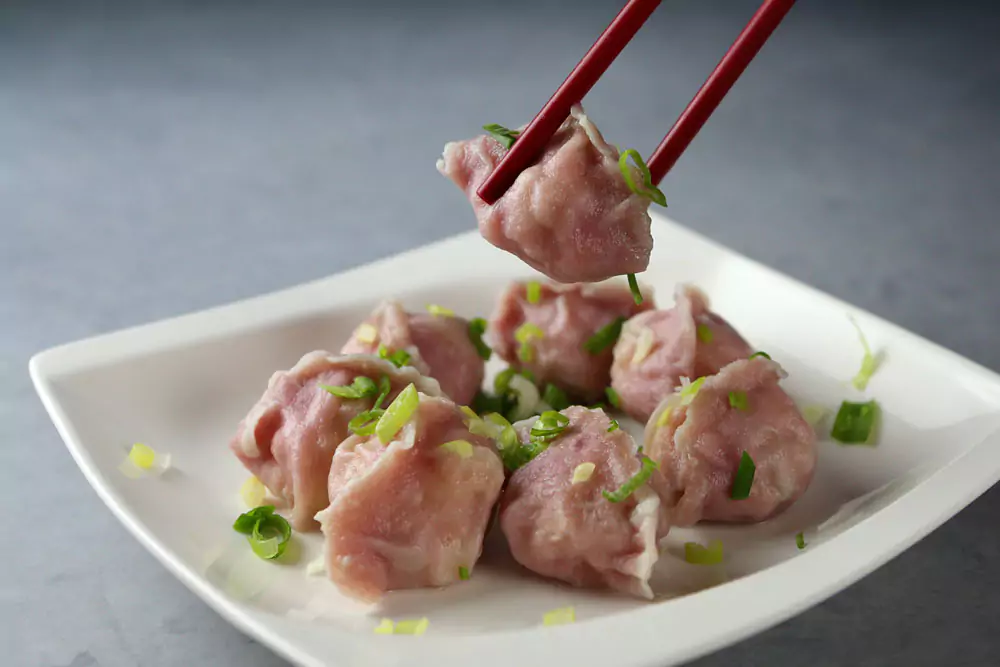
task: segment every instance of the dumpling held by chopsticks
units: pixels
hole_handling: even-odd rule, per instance
[[[448,143],[436,167],[457,184],[471,200],[483,237],[494,245],[517,256],[532,267],[559,282],[596,282],[618,275],[643,272],[647,267],[653,244],[647,210],[651,200],[634,192],[625,178],[626,171],[634,183],[644,182],[639,169],[630,165],[620,166],[620,151],[606,142],[578,104],[554,136],[537,162],[520,173],[511,188],[493,205],[486,204],[476,193],[516,139],[517,131],[503,130],[464,141]]]

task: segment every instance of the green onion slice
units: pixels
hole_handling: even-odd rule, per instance
[[[493,123],[482,126],[483,129],[508,150],[512,147],[514,143],[520,134],[519,130],[512,130],[498,124]]]
[[[696,334],[699,341],[707,344],[712,342],[714,335],[710,327],[705,324],[698,324],[696,328]]]
[[[621,153],[619,160],[619,167],[629,189],[636,194],[645,197],[662,206],[667,207],[665,195],[657,186],[652,183],[652,176],[647,166],[638,151],[630,148]],[[632,171],[628,163],[630,157],[641,173],[643,183],[641,187],[634,182]]]
[[[525,362],[531,362],[534,356],[534,351],[531,345],[531,341],[544,338],[544,332],[541,328],[534,324],[529,322],[525,322],[515,330],[515,339],[520,345],[518,353],[518,357]]]
[[[563,433],[567,428],[570,422],[569,418],[558,412],[550,410],[542,413],[531,428],[530,434],[533,439],[542,442],[548,443]]]
[[[378,354],[382,359],[386,359],[392,363],[398,368],[407,365],[411,359],[411,355],[407,351],[403,350],[390,351],[385,345],[380,345],[378,349]]]
[[[548,383],[545,387],[542,396],[543,402],[556,411],[560,411],[565,409],[571,405],[568,397],[564,391],[554,384]]]
[[[380,409],[384,400],[387,398],[391,390],[391,383],[389,377],[384,374],[380,376],[379,383],[379,394],[374,405],[374,409]]]
[[[643,297],[638,284],[637,279],[634,273],[629,273],[627,276],[628,284],[633,297],[634,303],[640,306],[643,302]]]
[[[835,418],[831,433],[832,438],[844,444],[874,444],[880,410],[877,401],[873,400],[865,403],[842,402]]]
[[[749,410],[749,401],[746,392],[742,391],[731,391],[728,395],[729,404],[733,408],[744,412]]]
[[[852,316],[850,320],[856,329],[862,346],[864,351],[861,367],[858,372],[852,380],[852,384],[857,390],[861,391],[865,390],[872,376],[878,369],[879,361],[873,354],[866,338],[860,327]]]
[[[801,550],[805,549],[806,545],[803,532],[800,532],[795,536],[797,548]]]
[[[470,574],[469,569],[463,566],[459,566],[458,570],[459,580],[466,581],[470,579]]]
[[[375,428],[375,433],[383,444],[387,444],[411,418],[417,409],[419,402],[419,396],[415,387],[412,383],[407,386],[385,410]]]
[[[641,467],[637,473],[614,492],[602,491],[604,498],[613,503],[618,503],[625,500],[650,479],[654,470],[658,469],[658,465],[651,459],[644,455],[640,455]]]
[[[749,497],[755,473],[756,465],[748,453],[745,450],[742,454],[740,462],[731,490],[730,497],[735,500],[742,500]]]
[[[481,358],[487,361],[491,358],[492,352],[491,348],[484,342],[483,337],[487,329],[487,321],[483,318],[474,318],[469,321],[467,330],[469,338]]]
[[[611,406],[617,409],[621,409],[621,400],[619,395],[617,391],[612,387],[607,387],[605,391],[606,395]]]
[[[753,359],[757,357],[762,357],[771,360],[771,358],[769,354],[765,352],[761,351],[758,351],[750,355],[749,359]]]
[[[702,377],[685,385],[683,384],[684,378],[682,378],[682,386],[679,391],[679,395],[681,399],[681,405],[689,405],[697,395],[706,378]]]
[[[262,559],[269,560],[279,557],[284,552],[291,537],[291,528],[287,520],[274,513],[275,508],[269,505],[255,508],[239,516],[232,526],[236,531],[246,535],[253,552]]]
[[[366,376],[356,376],[351,385],[343,386],[339,386],[319,385],[325,390],[331,394],[338,397],[350,399],[357,399],[375,396],[378,392],[378,388],[375,382]]]
[[[526,297],[529,304],[536,304],[540,302],[541,296],[541,284],[536,281],[529,281],[526,286]]]
[[[621,333],[622,327],[627,318],[622,317],[617,317],[611,322],[600,329],[587,340],[583,346],[586,351],[593,355],[599,354],[616,343]]]
[[[801,408],[801,414],[807,423],[814,428],[818,427],[826,418],[830,411],[825,407],[821,405],[806,405]]]
[[[460,439],[443,443],[441,447],[457,455],[462,459],[467,459],[472,457],[474,453],[474,447],[472,443],[467,440]]]
[[[372,410],[364,411],[360,413],[350,420],[348,427],[350,431],[360,436],[368,436],[374,434],[378,422],[386,410],[378,408],[373,408]]]
[[[454,317],[455,313],[452,309],[435,304],[427,304],[426,307],[427,311],[432,315],[437,316]]]
[[[496,440],[498,452],[506,469],[510,471],[514,471],[526,464],[547,448],[547,444],[540,442],[530,443],[526,445],[522,445],[514,428],[501,414],[492,413],[485,416],[485,418],[500,428],[500,435]]]
[[[723,547],[722,542],[718,540],[712,540],[707,547],[694,542],[685,542],[685,561],[692,564],[699,565],[714,565],[722,563],[724,558]]]
[[[615,419],[611,419],[610,424],[607,430],[607,432],[613,432],[619,429],[620,427],[619,423]]]

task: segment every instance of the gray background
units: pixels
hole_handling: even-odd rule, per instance
[[[466,202],[432,167],[444,141],[471,135],[485,121],[516,125],[532,116],[620,5],[618,0],[420,3],[359,3],[32,3],[0,5],[0,496],[8,512],[0,594],[0,661],[16,665],[282,665],[269,650],[242,636],[179,584],[118,525],[80,476],[28,384],[27,359],[44,347],[285,287],[459,232],[473,224]],[[995,287],[1000,236],[997,225],[1000,94],[1000,13],[995,3],[816,0],[801,2],[664,184],[673,217],[721,242],[1000,370],[1000,313]],[[996,665],[1000,579],[1000,492],[993,490],[907,553],[835,598],[768,632],[697,663],[701,667],[813,665]],[[588,109],[612,140],[649,153],[756,6],[757,0],[667,1],[588,99]]]

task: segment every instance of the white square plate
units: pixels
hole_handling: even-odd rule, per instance
[[[503,283],[528,274],[522,263],[488,245],[472,232],[290,290],[49,350],[31,360],[31,375],[47,410],[84,474],[110,509],[169,570],[235,625],[298,664],[338,666],[420,665],[497,667],[571,664],[577,667],[663,667],[715,650],[786,619],[838,591],[893,557],[957,512],[1000,478],[1000,377],[944,349],[768,269],[659,217],[653,221],[656,248],[650,270],[642,277],[669,306],[675,282],[692,281],[706,290],[718,311],[790,372],[784,386],[802,404],[822,404],[835,409],[841,400],[861,397],[846,382],[860,366],[861,348],[847,315],[853,314],[885,361],[866,392],[880,401],[885,415],[877,447],[846,447],[822,440],[816,478],[805,496],[789,511],[770,522],[748,527],[709,526],[670,533],[667,553],[676,553],[685,540],[720,538],[727,558],[724,568],[692,566],[666,555],[654,578],[658,599],[650,603],[568,588],[521,573],[500,545],[491,543],[472,580],[446,589],[391,594],[382,609],[366,609],[341,597],[325,578],[306,575],[306,565],[319,551],[319,536],[298,536],[299,562],[284,565],[256,560],[230,526],[243,508],[237,491],[247,475],[226,447],[236,424],[263,390],[272,371],[292,366],[303,353],[316,349],[336,350],[360,319],[383,297],[396,296],[414,310],[430,302],[448,305],[464,316],[487,315]],[[130,480],[117,470],[129,445],[139,440],[173,456],[173,468],[161,477]],[[429,631],[421,637],[375,635],[378,617],[430,617]],[[576,624],[542,628],[542,613],[566,605],[576,606]],[[793,536],[804,530],[809,547],[799,552]]]

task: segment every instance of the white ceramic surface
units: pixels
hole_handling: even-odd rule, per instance
[[[1000,478],[1000,376],[895,326],[791,280],[659,217],[653,220],[656,245],[650,270],[642,277],[668,306],[676,281],[695,282],[711,296],[713,307],[790,372],[784,387],[802,404],[823,404],[834,410],[841,400],[862,398],[847,382],[858,369],[862,351],[847,315],[852,314],[885,360],[864,396],[877,398],[885,411],[881,439],[877,447],[844,447],[823,439],[816,478],[804,498],[779,518],[751,527],[712,526],[672,532],[655,576],[656,601],[649,603],[567,588],[520,572],[494,536],[471,581],[445,589],[391,594],[381,608],[367,608],[342,598],[327,580],[306,574],[306,564],[319,553],[319,536],[296,536],[297,563],[277,564],[256,560],[230,526],[243,507],[237,491],[247,475],[226,447],[237,422],[263,390],[269,376],[312,349],[336,350],[358,321],[381,297],[396,296],[414,310],[433,301],[466,316],[486,315],[505,281],[530,274],[520,262],[488,245],[472,232],[341,274],[281,292],[48,350],[31,359],[31,375],[45,406],[79,466],[106,504],[143,544],[185,584],[236,625],[298,664],[344,667],[414,665],[498,667],[570,664],[580,667],[665,667],[729,644],[802,611],[868,573],[944,522]],[[129,445],[139,440],[173,456],[173,468],[161,477],[133,480],[117,471]],[[674,557],[685,540],[722,539],[727,557],[724,567],[692,567]],[[381,616],[430,619],[429,631],[421,637],[375,635],[372,631]],[[542,628],[542,613],[568,604],[576,607],[576,624]],[[803,530],[809,547],[799,552],[793,536]]]

